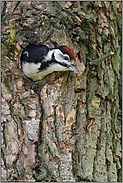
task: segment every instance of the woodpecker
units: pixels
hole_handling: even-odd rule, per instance
[[[44,45],[28,45],[23,51],[21,57],[21,66],[24,73],[28,78],[34,80],[32,81],[37,81],[41,80],[47,75],[55,71],[73,71],[79,74],[81,74],[80,73],[75,64],[76,64],[76,58],[75,54],[71,48],[65,45],[62,45],[55,48],[50,48]]]

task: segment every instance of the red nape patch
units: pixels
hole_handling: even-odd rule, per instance
[[[75,54],[71,48],[67,46],[64,46],[63,49],[69,54],[70,58],[76,60],[76,58]]]

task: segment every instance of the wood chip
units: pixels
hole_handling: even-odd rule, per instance
[[[99,108],[98,107],[100,106],[100,102],[101,100],[95,97],[92,101],[92,103],[93,107]]]
[[[31,118],[36,117],[36,111],[35,110],[31,110],[29,113],[29,117],[33,117]]]
[[[23,84],[24,84],[22,80],[23,79],[19,79],[16,84],[17,88],[18,89],[22,89]]]
[[[7,100],[11,100],[11,94],[7,92],[2,92],[2,96]]]
[[[72,2],[68,1],[70,2],[66,2],[64,8],[70,8],[68,7],[72,6]]]
[[[22,93],[22,98],[24,99],[28,97],[29,97],[30,93],[29,91],[24,91],[26,92]]]

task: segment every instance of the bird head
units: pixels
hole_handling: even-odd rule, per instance
[[[79,74],[81,74],[79,70],[77,69],[76,64],[76,57],[74,51],[69,47],[65,45],[61,45],[63,46],[58,46],[58,47],[53,50],[55,50],[53,56],[57,62],[61,65],[63,65],[65,71],[66,70],[70,70],[75,72]]]

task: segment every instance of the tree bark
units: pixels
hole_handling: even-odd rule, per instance
[[[2,135],[2,168],[1,181],[43,181],[58,182],[71,181],[78,182],[82,181],[89,182],[122,182],[121,157],[122,159],[121,137],[122,105],[122,86],[121,81],[122,69],[121,53],[122,23],[122,6],[120,1],[104,2],[89,1],[59,2],[41,2],[37,1],[29,2],[23,1],[19,2],[13,1],[14,2],[2,1],[2,59],[1,66],[2,76],[2,81],[1,85],[2,89],[2,125],[1,129]],[[25,77],[21,69],[20,58],[22,50],[27,44],[44,44],[53,47],[64,44],[70,46],[75,52],[77,59],[77,66],[81,72],[80,76],[72,72],[55,72],[49,75],[41,81],[37,82],[33,82]],[[114,55],[109,57],[103,61],[96,64],[89,64],[93,61],[112,51]]]

